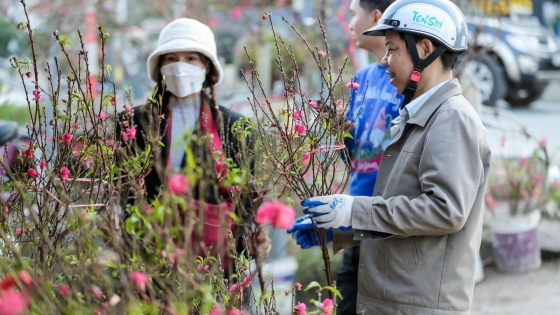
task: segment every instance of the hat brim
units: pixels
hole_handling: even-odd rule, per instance
[[[200,53],[207,57],[212,63],[217,73],[215,85],[222,81],[223,75],[223,71],[218,60],[214,56],[207,48],[205,45],[195,41],[187,39],[173,39],[160,46],[148,57],[147,64],[148,75],[153,82],[157,83],[159,75],[158,62],[160,56],[169,53],[187,51]]]
[[[377,24],[377,25],[363,32],[362,34],[368,36],[385,36],[386,31],[389,30],[395,29],[395,27],[391,25],[383,24]]]

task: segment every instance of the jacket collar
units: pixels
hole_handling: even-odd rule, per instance
[[[447,99],[453,96],[462,94],[461,87],[457,79],[452,79],[440,88],[429,98],[426,101],[419,109],[417,113],[407,121],[407,123],[414,124],[419,126],[424,127],[429,119],[441,104]]]

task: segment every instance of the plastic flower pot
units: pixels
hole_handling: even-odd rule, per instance
[[[494,255],[498,270],[505,272],[523,272],[538,269],[541,265],[541,257],[540,248],[538,240],[538,226],[541,216],[540,211],[536,210],[526,214],[501,218],[495,221],[490,224],[492,235]]]

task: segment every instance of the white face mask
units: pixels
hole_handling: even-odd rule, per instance
[[[167,90],[176,96],[182,98],[192,94],[200,92],[202,89],[203,84],[206,78],[206,69],[184,62],[175,62],[161,67],[161,73],[165,78],[165,82]]]

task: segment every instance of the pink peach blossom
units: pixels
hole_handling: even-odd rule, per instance
[[[318,106],[316,101],[311,100],[310,99],[309,104],[312,108],[317,108],[317,106]]]
[[[125,105],[124,107],[126,111],[130,114],[132,113],[132,107],[129,105]]]
[[[305,133],[306,131],[306,127],[304,125],[297,123],[294,126],[294,131],[295,131],[299,134],[301,135]]]
[[[65,284],[60,284],[59,287],[59,292],[63,295],[67,296],[71,294],[71,292],[69,286]]]
[[[16,235],[21,235],[22,233],[22,229],[20,228],[16,228],[15,231]]]
[[[38,173],[34,168],[29,168],[27,172],[29,176],[33,178],[37,178],[39,174]]]
[[[103,294],[102,290],[99,286],[95,285],[91,285],[90,289],[91,289],[93,295],[97,298],[99,298],[103,296]]]
[[[101,120],[105,120],[107,118],[107,114],[105,112],[101,112],[100,111],[99,116],[101,119]]]
[[[325,57],[327,54],[325,51],[321,50],[320,49],[318,53],[321,57]]]
[[[23,154],[24,158],[28,159],[32,159],[34,155],[33,150],[32,148],[27,148],[24,152]]]
[[[334,306],[333,300],[329,298],[326,298],[320,306],[320,307],[323,311],[325,315],[332,315],[332,313]]]
[[[61,139],[63,143],[70,143],[72,141],[73,137],[73,135],[69,133],[64,133]]]
[[[268,201],[262,204],[257,211],[255,219],[257,223],[261,224],[265,224],[270,223],[274,228],[286,229],[290,227],[292,223],[295,218],[295,210],[290,206],[278,202]]]
[[[252,278],[252,277],[250,274],[248,275],[242,280],[241,285],[242,287],[247,288],[250,286]]]
[[[244,312],[240,310],[229,310],[227,314],[228,315],[245,315],[245,312]]]
[[[3,292],[0,296],[0,315],[17,315],[24,314],[27,310],[28,304],[29,302],[27,298],[23,293],[16,291],[9,291]]]
[[[540,142],[539,140],[539,146],[542,148],[546,147],[547,143],[547,139],[543,138]]]
[[[350,81],[346,84],[346,87],[354,89],[356,89],[360,87],[360,84],[356,82]]]
[[[311,154],[311,152],[306,152],[303,154],[302,161],[306,162],[310,160]]]
[[[287,296],[292,292],[290,290],[286,290],[284,291],[285,295],[286,296]]]
[[[222,308],[218,305],[214,305],[208,314],[209,315],[222,315],[223,313],[223,312]]]
[[[70,171],[66,166],[62,166],[60,170],[61,179],[64,183],[65,182],[69,179]]]
[[[296,282],[294,286],[297,290],[301,290],[302,289],[302,285],[298,282],[297,283]]]
[[[46,164],[46,163],[43,159],[40,163],[40,169],[43,170]]]
[[[288,96],[288,91],[286,90],[284,90],[282,94],[285,98],[286,97]]]
[[[299,303],[294,307],[297,311],[297,315],[306,315],[306,304],[302,303]]]
[[[187,178],[185,175],[178,173],[174,173],[176,174],[171,175],[169,179],[169,184],[168,182],[169,190],[174,194],[186,194],[188,191],[188,183]]]
[[[34,90],[33,93],[34,96],[36,100],[40,100],[41,96],[39,91],[38,90]]]
[[[18,276],[22,283],[23,283],[28,286],[30,286],[31,285],[33,281],[31,275],[27,272],[28,271],[22,270],[18,272]]]
[[[527,162],[528,161],[527,157],[522,157],[519,162],[519,168],[523,168]]]
[[[303,110],[294,110],[293,114],[293,118],[296,120],[300,120],[304,115],[304,114]]]
[[[129,278],[130,276],[131,283],[132,281],[135,287],[135,288],[141,291],[145,291],[146,289],[147,280],[148,280],[146,275],[142,272],[137,270],[131,272]]]

